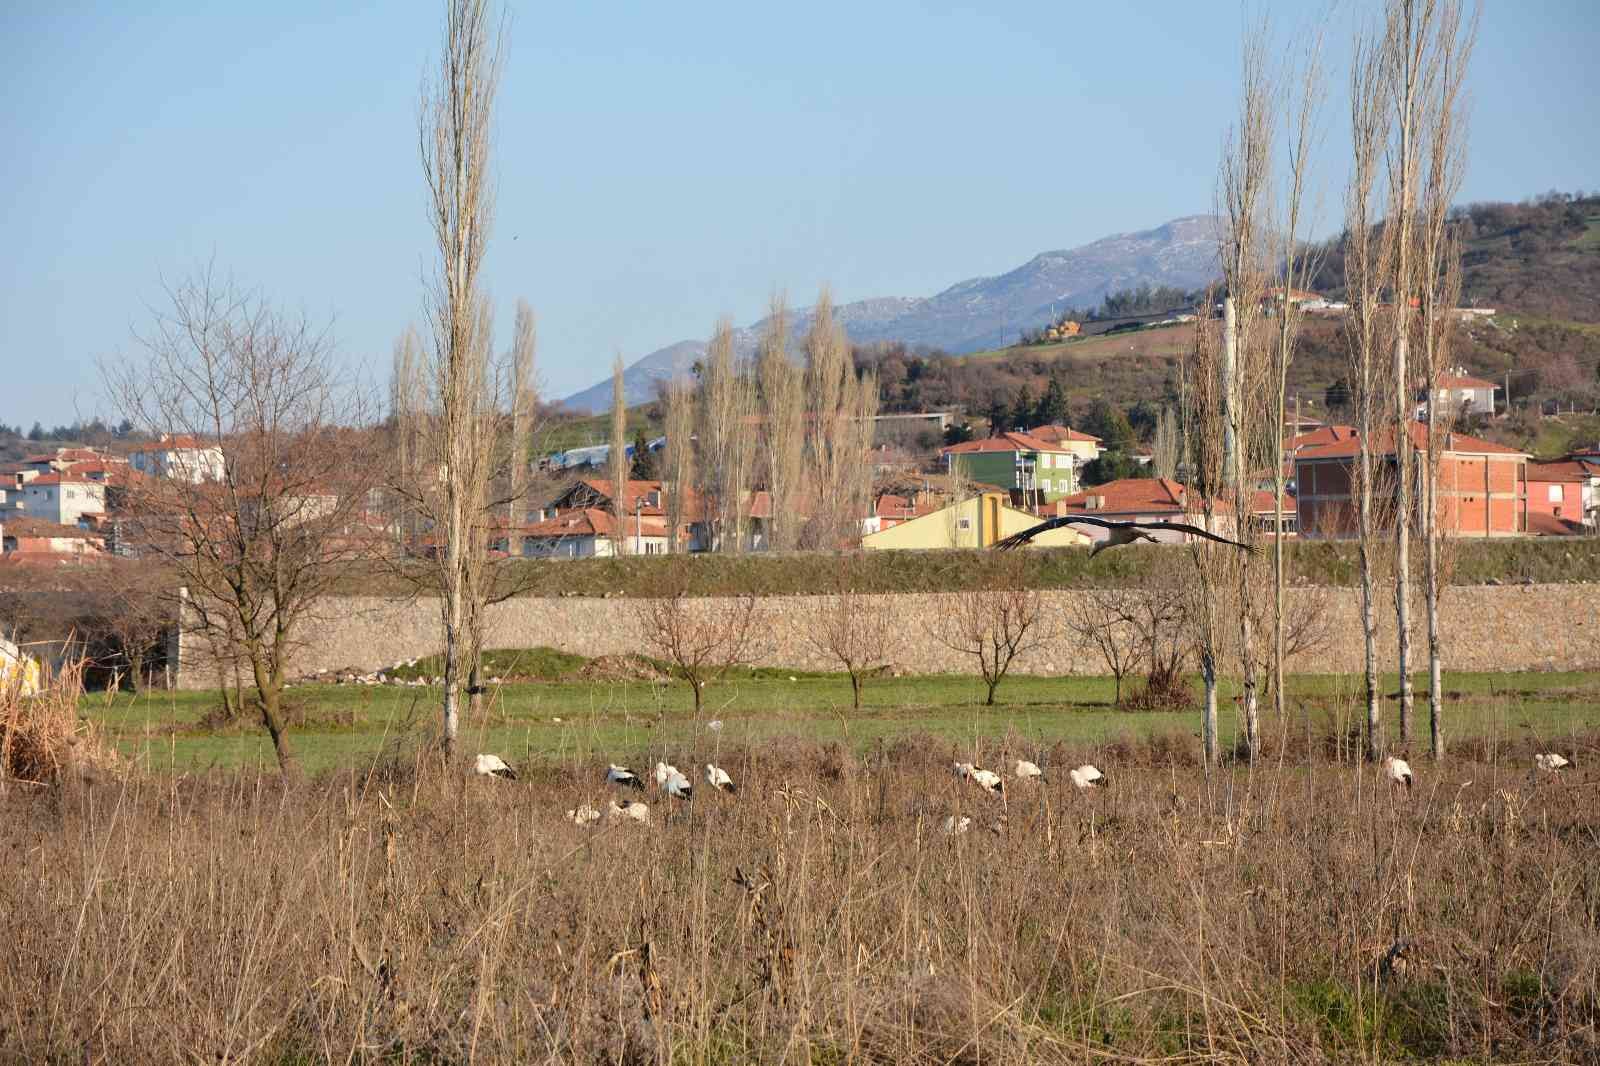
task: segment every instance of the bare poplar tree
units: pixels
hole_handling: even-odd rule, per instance
[[[1152,471],[1157,478],[1172,479],[1177,478],[1180,445],[1177,421],[1169,407],[1163,407],[1158,417],[1152,444]]]
[[[661,394],[664,409],[666,442],[663,454],[665,509],[669,538],[669,552],[676,552],[685,547],[678,539],[680,530],[690,517],[689,502],[693,491],[695,464],[695,449],[694,432],[697,400],[694,390],[684,374],[676,373],[663,384]]]
[[[1221,478],[1206,485],[1226,485],[1231,499],[1236,537],[1253,543],[1256,527],[1243,519],[1252,511],[1253,488],[1246,476],[1259,452],[1269,382],[1259,328],[1267,275],[1264,253],[1270,238],[1267,231],[1273,139],[1272,106],[1275,87],[1266,63],[1267,32],[1264,24],[1247,36],[1243,47],[1239,115],[1224,144],[1219,183],[1224,230],[1221,245],[1225,291],[1217,417],[1221,423]],[[1258,687],[1255,672],[1253,623],[1249,611],[1239,613],[1246,739],[1253,760],[1259,749]],[[1248,555],[1228,568],[1236,573],[1241,601],[1248,599],[1253,569]]]
[[[1287,413],[1287,377],[1296,352],[1302,311],[1293,291],[1306,288],[1319,267],[1319,254],[1301,247],[1301,235],[1308,227],[1307,183],[1310,156],[1319,138],[1320,112],[1325,93],[1321,61],[1321,35],[1314,33],[1298,70],[1287,70],[1280,84],[1284,106],[1287,173],[1278,228],[1280,279],[1283,295],[1278,310],[1271,388],[1273,430],[1270,439],[1274,500],[1272,650],[1271,667],[1274,707],[1280,726],[1286,721],[1284,681],[1286,585],[1287,577],[1283,530],[1288,473],[1285,469],[1284,430]]]
[[[814,546],[831,549],[857,543],[871,490],[871,453],[878,403],[876,377],[872,374],[855,375],[846,331],[834,318],[830,292],[825,288],[820,294],[806,341],[807,370],[808,460],[814,483]]]
[[[179,458],[165,474],[136,478],[126,490],[125,542],[161,562],[187,591],[180,623],[199,632],[219,650],[218,673],[240,667],[249,675],[254,706],[285,774],[296,770],[281,696],[303,625],[322,596],[373,546],[364,531],[369,492],[380,483],[366,407],[358,393],[338,381],[327,331],[276,311],[262,299],[206,272],[167,290],[171,305],[138,340],[144,357],[106,365],[105,384],[114,406],[137,429],[155,439],[168,435]]]
[[[737,364],[732,322],[724,316],[716,325],[707,354],[700,392],[700,442],[699,486],[712,548],[726,552],[742,551],[750,498],[749,487],[753,470],[755,401],[753,377]]]
[[[626,454],[626,437],[627,421],[623,363],[620,353],[613,360],[612,385],[613,389],[609,453],[609,468],[612,485],[612,506],[615,529],[614,538],[614,550],[617,555],[628,554],[627,506],[627,487],[629,472]]]
[[[468,545],[486,497],[487,465],[473,452],[482,435],[477,423],[482,415],[490,348],[488,300],[478,279],[490,231],[494,198],[489,167],[495,101],[502,57],[501,40],[487,0],[446,0],[446,26],[438,69],[423,94],[419,119],[419,142],[424,175],[429,191],[429,216],[440,258],[427,309],[433,332],[432,367],[438,405],[433,459],[439,464],[443,500],[437,528],[444,538],[441,567],[444,662],[443,738],[447,755],[453,754],[458,730],[463,657],[468,638]]]
[[[798,545],[805,436],[805,401],[803,372],[790,360],[787,350],[789,318],[784,297],[775,295],[760,346],[757,368],[764,435],[762,452],[765,466],[765,478],[771,502],[769,525],[769,548],[780,551],[792,550]]]
[[[1427,630],[1429,671],[1430,751],[1436,760],[1445,756],[1439,604],[1441,564],[1437,494],[1442,434],[1448,433],[1453,414],[1438,403],[1440,376],[1448,365],[1455,318],[1451,312],[1459,300],[1461,281],[1461,253],[1458,239],[1449,226],[1449,212],[1465,177],[1467,120],[1464,81],[1476,35],[1476,13],[1464,22],[1459,0],[1443,0],[1434,33],[1425,53],[1425,90],[1419,134],[1424,151],[1417,255],[1421,349],[1428,420],[1422,484],[1425,549],[1423,587]]]
[[[1360,617],[1363,631],[1364,681],[1368,759],[1376,761],[1383,751],[1375,606],[1375,557],[1379,531],[1374,496],[1377,473],[1374,461],[1375,438],[1387,422],[1382,372],[1377,355],[1383,313],[1382,298],[1392,246],[1392,231],[1379,225],[1382,203],[1377,180],[1387,136],[1387,43],[1384,35],[1369,30],[1359,35],[1354,43],[1350,82],[1352,165],[1345,195],[1345,268],[1349,311],[1345,317],[1351,399],[1358,436],[1355,494],[1360,573]]]

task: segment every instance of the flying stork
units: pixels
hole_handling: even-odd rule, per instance
[[[1023,546],[1045,532],[1068,525],[1086,525],[1108,530],[1106,538],[1095,543],[1090,552],[1090,559],[1104,549],[1135,543],[1139,539],[1157,543],[1157,538],[1151,533],[1165,531],[1183,533],[1235,547],[1254,554],[1260,552],[1258,547],[1226,538],[1192,524],[1167,521],[1117,521],[1083,515],[1073,514],[1054,517],[997,542],[994,547],[1000,550],[1009,550]]]

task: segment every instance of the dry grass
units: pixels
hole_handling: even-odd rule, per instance
[[[9,779],[27,785],[47,785],[57,783],[69,775],[113,768],[120,760],[93,722],[80,716],[79,708],[83,693],[83,661],[67,663],[59,672],[45,676],[37,695],[23,695],[21,675],[0,684],[0,782]]]
[[[1500,748],[1500,763],[1419,764],[1420,786],[1409,796],[1380,789],[1371,767],[1324,763],[1205,778],[1176,752],[1128,744],[1093,751],[962,751],[1000,769],[1013,755],[1044,761],[1053,780],[993,802],[952,778],[950,745],[912,738],[861,758],[799,740],[715,754],[744,787],[737,797],[707,795],[672,817],[652,790],[655,825],[581,829],[562,819],[564,809],[603,799],[599,767],[537,766],[516,782],[440,778],[401,764],[292,789],[271,776],[140,777],[54,790],[14,790],[0,801],[0,942],[0,1058],[8,1061],[277,1063],[350,1062],[1321,1062],[1421,1057],[1580,1062],[1599,1056],[1600,880],[1596,776],[1530,779],[1526,751]],[[1064,769],[1088,755],[1110,773],[1111,790],[1084,796],[1064,787]],[[971,832],[945,836],[946,814],[972,815]]]

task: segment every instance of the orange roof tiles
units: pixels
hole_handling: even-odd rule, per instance
[[[1530,453],[1459,433],[1444,433],[1439,441],[1442,451],[1449,453],[1526,456]],[[1302,449],[1296,457],[1297,461],[1311,461],[1347,458],[1359,454],[1360,446],[1358,435],[1338,443]],[[1424,424],[1412,423],[1407,430],[1414,447],[1420,450],[1426,447],[1428,430]],[[1387,455],[1393,453],[1393,433],[1379,435],[1373,453]]]

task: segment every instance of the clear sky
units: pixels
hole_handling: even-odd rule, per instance
[[[518,296],[539,312],[541,372],[548,395],[561,396],[601,378],[616,350],[629,362],[667,343],[708,333],[719,313],[754,321],[777,286],[802,305],[828,280],[839,299],[930,294],[962,278],[1008,270],[1035,254],[1210,209],[1219,142],[1236,97],[1240,9],[1228,3],[850,3],[515,3],[499,111],[498,221],[487,269],[504,337]],[[161,277],[179,277],[209,259],[283,305],[333,319],[343,359],[382,373],[394,335],[420,315],[422,280],[431,263],[415,134],[420,77],[440,42],[441,2],[104,3],[19,0],[0,6],[0,172],[6,252],[0,271],[0,422],[51,424],[107,411],[95,360],[130,347],[130,335],[161,299]],[[1471,80],[1475,105],[1465,199],[1518,199],[1546,189],[1600,188],[1600,5],[1593,0],[1487,0]],[[1342,4],[1326,19],[1335,71],[1327,154],[1339,153],[1344,53],[1363,2]],[[1330,163],[1324,228],[1332,227],[1340,171]],[[1280,40],[1310,25],[1274,6]]]

